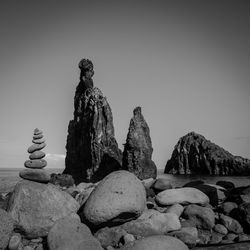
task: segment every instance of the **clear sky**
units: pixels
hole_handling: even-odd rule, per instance
[[[78,83],[79,75],[78,62],[83,58],[92,59],[95,69],[94,84],[102,90],[112,108],[116,138],[122,151],[126,138],[130,119],[136,106],[141,106],[144,117],[149,126],[154,150],[153,158],[158,168],[163,168],[170,157],[174,147],[180,137],[191,131],[197,132],[234,154],[250,158],[250,42],[250,1],[213,0],[153,1],[128,0],[124,1],[114,0],[97,1],[93,0],[69,1],[7,0],[1,2],[0,15],[0,111],[1,118],[0,127],[0,167],[22,167],[24,162],[28,157],[27,149],[30,145],[34,128],[38,127],[43,130],[47,145],[44,151],[49,154],[51,159],[58,159],[62,167],[65,150],[68,123],[73,117],[73,102],[75,89]]]

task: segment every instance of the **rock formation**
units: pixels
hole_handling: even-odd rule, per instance
[[[84,58],[79,64],[79,67],[81,71],[80,82],[76,89],[74,104],[74,119],[70,121],[68,128],[68,134],[66,148],[66,159],[65,161],[66,167],[63,173],[72,175],[76,183],[76,184],[83,181],[90,182],[95,182],[100,180],[108,174],[113,171],[121,169],[122,154],[115,139],[112,112],[106,98],[98,88],[94,88],[93,85],[92,77],[94,73],[92,62]]]
[[[35,143],[29,147],[27,151],[30,153],[30,157],[29,155],[30,160],[26,160],[24,164],[24,165],[27,169],[20,171],[19,175],[21,178],[29,180],[38,182],[45,183],[49,182],[50,178],[50,176],[48,172],[43,169],[47,164],[46,160],[42,159],[45,157],[45,153],[40,149],[42,149],[46,146],[45,141],[43,137],[43,132],[37,128],[34,131],[33,138],[32,142]]]
[[[139,179],[156,178],[157,170],[155,163],[151,160],[153,150],[151,141],[149,128],[141,112],[141,107],[136,107],[133,112],[133,118],[131,119],[129,129],[123,154],[123,168],[129,171],[134,173]]]
[[[172,154],[171,159],[167,162],[164,173],[179,174],[198,174],[221,175],[250,175],[250,160],[237,156],[233,156],[233,155],[217,145],[209,141],[204,137],[194,132],[190,132],[179,140]]]

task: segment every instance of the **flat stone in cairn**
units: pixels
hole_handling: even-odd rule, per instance
[[[19,176],[24,179],[33,181],[41,183],[48,183],[50,179],[50,174],[46,171],[42,169],[24,169],[19,172]]]
[[[25,169],[21,171],[20,170],[19,176],[24,179],[42,183],[48,183],[50,179],[50,174],[49,174],[43,169],[47,164],[46,160],[41,159],[45,157],[45,153],[40,150],[46,146],[45,141],[43,137],[43,132],[37,128],[34,131],[33,138],[32,142],[35,143],[28,148],[28,153],[30,153],[29,159],[31,160],[25,160],[24,166],[29,169]]]
[[[34,131],[34,135],[44,134],[43,133],[43,131],[38,129],[37,127]]]
[[[39,150],[40,151],[36,151],[32,153],[29,157],[31,160],[41,159],[45,157],[45,153]]]
[[[46,160],[42,159],[37,159],[39,160],[29,160],[25,161],[24,166],[28,168],[39,169],[40,169],[44,168],[47,164]]]
[[[33,139],[32,142],[36,144],[40,144],[45,142],[45,139],[43,138],[39,138],[41,139]]]
[[[39,144],[34,144],[29,147],[27,151],[29,152],[27,153],[32,153],[38,150],[39,150],[43,149],[46,145],[46,143],[43,143]]]

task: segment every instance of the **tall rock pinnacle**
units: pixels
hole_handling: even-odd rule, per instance
[[[139,179],[144,179],[152,177],[156,179],[157,169],[155,164],[151,158],[153,150],[151,141],[149,128],[141,112],[141,107],[136,107],[133,112],[133,116],[130,122],[129,130],[128,132],[123,154],[123,168],[129,171],[134,173]]]
[[[66,166],[64,173],[72,175],[76,183],[84,181],[87,182],[95,182],[100,180],[108,174],[113,171],[121,169],[122,154],[115,139],[112,112],[106,98],[98,88],[94,87],[92,77],[94,74],[93,65],[91,61],[87,59],[82,59],[79,64],[79,67],[81,71],[80,77],[80,81],[76,89],[74,101],[74,119],[70,121],[68,128],[68,134],[66,148],[66,158],[65,162]]]

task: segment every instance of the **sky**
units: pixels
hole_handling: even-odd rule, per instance
[[[78,62],[84,57],[93,61],[95,73],[93,80],[95,86],[99,88],[107,98],[112,110],[116,139],[122,151],[134,107],[141,106],[144,117],[149,126],[154,151],[152,156],[158,168],[164,168],[179,138],[192,131],[199,133],[233,154],[250,158],[250,81],[250,5],[249,1],[213,0],[176,0],[152,1],[128,0],[124,1],[114,0],[99,1],[93,0],[69,1],[7,0],[1,2],[0,15],[0,148],[0,167],[23,167],[24,161],[28,159],[27,149],[32,143],[33,130],[37,127],[43,130],[47,145],[44,151],[49,162],[48,166],[64,167],[64,158],[68,123],[73,117],[73,104],[75,89],[79,81]]]

